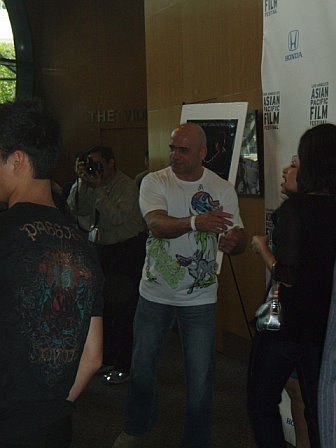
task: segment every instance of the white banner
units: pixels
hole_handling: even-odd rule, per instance
[[[266,213],[266,231],[271,228],[270,213],[281,204],[280,185],[282,178],[282,168],[290,164],[292,155],[296,154],[300,137],[308,128],[327,122],[336,123],[336,100],[335,96],[336,78],[336,53],[335,49],[336,35],[336,0],[264,0],[264,25],[262,71],[264,142],[265,199]],[[285,435],[287,441],[293,443],[294,428],[287,425]]]
[[[296,154],[300,137],[306,129],[327,122],[336,123],[336,100],[335,96],[336,78],[336,53],[335,49],[336,35],[335,19],[336,15],[336,0],[264,0],[264,26],[262,72],[264,139],[265,202],[267,215],[280,204],[280,188],[282,168],[290,164],[292,155]]]

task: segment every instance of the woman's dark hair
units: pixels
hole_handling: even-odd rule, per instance
[[[299,143],[298,154],[300,161],[299,169],[297,176],[298,192],[303,193],[313,193],[336,194],[336,126],[332,124],[322,124],[308,130],[302,135]]]
[[[33,171],[33,177],[36,179],[50,179],[53,171],[56,166],[60,152],[60,136],[58,124],[54,120],[43,108],[41,101],[36,100],[32,101],[16,101],[18,102],[0,104],[0,157],[5,163],[9,156],[17,150],[20,150],[28,155]]]

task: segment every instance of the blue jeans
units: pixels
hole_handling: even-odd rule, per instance
[[[281,393],[292,371],[296,368],[305,407],[305,416],[307,423],[311,447],[316,448],[320,446],[318,428],[317,405],[317,397],[319,374],[322,350],[322,344],[311,342],[302,343],[282,340],[278,336],[266,332],[258,334],[255,338],[251,352],[248,379],[248,409],[258,448],[286,448],[278,405],[281,400]]]
[[[215,360],[215,304],[195,306],[170,306],[148,301],[140,297],[135,315],[134,326],[134,340],[126,418],[125,432],[132,435],[140,436],[150,431],[156,421],[158,410],[156,388],[156,378],[159,359],[169,331],[177,318],[181,338],[184,357],[187,392],[187,402],[185,420],[184,435],[182,446],[186,448],[211,448],[211,438],[213,419],[213,399]]]

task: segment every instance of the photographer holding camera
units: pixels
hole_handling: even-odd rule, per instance
[[[96,245],[105,278],[104,297],[104,364],[114,366],[111,372],[104,376],[104,384],[116,384],[127,380],[129,372],[132,346],[132,324],[138,297],[138,289],[145,253],[145,244],[146,238],[145,227],[139,207],[139,191],[135,182],[117,168],[115,158],[111,148],[102,146],[95,146],[87,151],[87,161],[79,163],[77,171],[80,179],[76,201],[74,196],[68,198],[68,204],[72,213],[76,217],[90,215],[90,227],[88,239]]]

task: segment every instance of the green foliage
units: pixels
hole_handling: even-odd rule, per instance
[[[16,74],[12,72],[9,68],[3,65],[0,65],[0,103],[3,103],[7,101],[12,101],[15,99],[16,81]],[[0,52],[2,56],[7,59],[15,59],[15,51],[13,43],[8,43],[0,42]],[[3,80],[3,78],[7,79],[9,78],[14,80]]]

